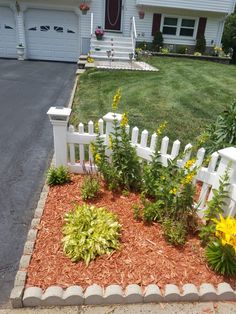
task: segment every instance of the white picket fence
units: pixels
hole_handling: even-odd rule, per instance
[[[58,108],[52,107],[48,113],[53,126],[54,136],[54,143],[56,162],[56,166],[63,165],[68,167],[71,172],[78,173],[84,173],[85,168],[96,171],[96,167],[93,162],[93,157],[90,143],[95,142],[98,135],[94,130],[94,124],[91,120],[86,127],[81,122],[77,130],[72,126],[67,127],[68,120],[70,115],[70,109],[66,108]],[[230,199],[227,205],[226,213],[232,215],[236,215],[236,148],[227,148],[214,153],[211,157],[207,167],[201,166],[204,160],[205,152],[204,148],[199,149],[195,156],[192,156],[192,144],[187,144],[184,149],[183,158],[178,160],[179,167],[183,167],[190,158],[194,158],[199,169],[194,182],[202,182],[201,190],[199,195],[198,204],[200,211],[204,209],[207,201],[212,198],[212,189],[217,189],[219,185],[219,179],[224,173],[229,163],[231,164],[230,173],[230,190],[229,188]],[[181,143],[178,139],[173,143],[172,147],[169,147],[169,138],[165,137],[159,140],[156,132],[150,136],[147,130],[142,131],[140,135],[139,129],[135,126],[131,131],[129,126],[125,129],[130,136],[131,143],[136,149],[137,154],[142,160],[151,161],[157,142],[160,147],[160,152],[162,164],[166,166],[169,159],[173,159],[180,155],[180,149]],[[98,125],[99,135],[104,139],[104,143],[108,143],[109,136],[113,130],[113,121],[115,117],[119,122],[122,115],[109,113],[98,121]]]

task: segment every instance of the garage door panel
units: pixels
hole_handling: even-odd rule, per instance
[[[79,42],[78,19],[76,15],[72,12],[48,10],[41,10],[33,9],[26,12],[26,29],[27,39],[28,57],[34,59],[43,59],[63,61],[77,61],[79,54]]]
[[[16,29],[15,20],[13,12],[10,8],[0,6],[0,57],[12,58],[16,58],[17,57],[16,48],[17,43],[16,38]]]

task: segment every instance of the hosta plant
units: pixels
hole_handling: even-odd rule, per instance
[[[51,166],[47,173],[47,184],[51,186],[57,185],[61,185],[70,182],[70,176],[69,172],[67,168],[63,166],[61,166],[57,168]]]
[[[88,265],[90,261],[95,259],[97,256],[110,253],[119,248],[119,238],[121,226],[118,222],[116,215],[103,208],[98,208],[93,206],[84,205],[75,207],[75,210],[70,212],[65,215],[65,223],[62,231],[64,236],[62,240],[64,253],[74,262],[82,260]]]

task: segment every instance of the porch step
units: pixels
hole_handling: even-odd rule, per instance
[[[104,35],[102,40],[97,40],[95,35],[92,36],[91,41],[91,47],[90,54],[92,58],[99,60],[108,60],[107,51],[111,51],[112,57],[111,55],[112,60],[129,60],[129,54],[134,52],[133,51],[133,47],[132,38],[130,37],[123,37],[119,35],[110,33]]]

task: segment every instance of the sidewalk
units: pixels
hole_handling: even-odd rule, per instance
[[[208,303],[190,303],[154,304],[146,304],[126,305],[102,306],[97,306],[68,307],[36,308],[10,309],[0,309],[0,314],[34,314],[38,313],[43,314],[57,314],[55,313],[67,314],[131,314],[177,314],[181,313],[186,314],[236,314],[236,303],[230,302],[218,303],[214,303],[210,302]]]

